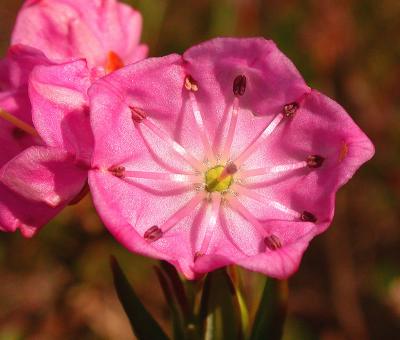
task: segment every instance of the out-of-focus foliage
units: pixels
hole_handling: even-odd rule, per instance
[[[400,2],[396,0],[211,0],[186,1],[170,0],[133,0],[132,4],[142,11],[144,18],[144,41],[149,43],[152,56],[181,52],[193,44],[218,35],[233,36],[259,35],[273,39],[294,62],[310,84],[334,98],[344,106],[375,143],[377,154],[338,194],[336,218],[329,231],[314,240],[306,254],[298,273],[289,281],[290,289],[288,320],[284,332],[284,339],[394,339],[400,332],[400,97],[397,83],[400,78]],[[111,253],[116,255],[129,278],[134,280],[137,293],[162,326],[169,331],[169,310],[165,303],[156,277],[152,269],[153,261],[128,253],[104,230],[92,207],[90,199],[86,199],[76,206],[70,207],[33,239],[27,241],[17,234],[0,234],[0,339],[130,339],[130,327],[113,289],[108,260]],[[0,6],[0,51],[4,54],[20,0],[2,0]],[[256,274],[241,271],[250,314],[254,317],[263,286],[263,278]]]

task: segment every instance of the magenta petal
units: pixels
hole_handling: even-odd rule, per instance
[[[22,152],[2,167],[0,181],[11,189],[27,199],[35,201],[45,201],[49,206],[55,207],[72,199],[77,195],[85,184],[87,173],[87,169],[82,169],[77,165],[73,156],[67,152],[52,148],[36,146],[32,146]]]
[[[199,87],[199,91],[196,93],[203,111],[210,116],[207,120],[211,120],[214,116],[218,116],[217,121],[221,122],[225,113],[223,109],[233,101],[234,95],[231,87],[235,78],[240,75],[244,75],[247,79],[246,90],[240,101],[242,109],[250,109],[254,115],[273,115],[279,112],[284,104],[294,102],[304,95],[304,93],[309,92],[309,88],[291,61],[279,50],[274,42],[260,38],[217,38],[200,44],[187,50],[183,55],[184,60],[187,61],[187,72],[200,84],[207,84]],[[217,127],[221,125],[212,122],[208,127],[212,140],[219,140]]]
[[[112,51],[118,55],[126,62],[133,60],[137,57],[136,49],[139,44],[142,25],[141,14],[125,4],[112,0],[97,1],[93,0],[78,1],[72,0],[49,0],[47,1],[27,1],[19,12],[12,36],[12,44],[19,43],[34,46],[42,51],[52,60],[64,61],[77,58],[86,58],[90,68],[98,66],[106,67],[108,53]]]
[[[19,229],[21,233],[24,237],[32,237],[36,232],[59,212],[63,206],[55,208],[50,207],[46,203],[29,200],[13,192],[1,183],[0,184],[0,230],[6,232],[13,232]]]
[[[149,243],[145,241],[138,231],[134,228],[133,224],[137,223],[137,220],[145,216],[141,216],[142,207],[137,207],[137,209],[129,211],[123,208],[128,206],[120,202],[125,203],[125,195],[131,193],[122,191],[124,187],[119,185],[116,179],[110,178],[108,174],[97,173],[93,171],[89,173],[89,183],[95,204],[101,217],[106,225],[115,238],[132,251],[149,256],[161,259],[171,260],[171,257],[162,252],[158,251]],[[139,191],[139,195],[132,195],[133,203],[145,206],[146,202],[142,202]],[[113,186],[115,187],[110,191]]]
[[[6,111],[27,123],[32,125],[31,111],[31,107],[27,91],[27,84],[29,76],[33,68],[39,65],[47,65],[51,64],[41,51],[27,46],[19,45],[14,45],[9,48],[6,58],[2,59],[0,63],[0,71],[1,75],[0,84],[0,108]]]
[[[17,88],[21,86],[25,86],[27,84],[29,76],[34,67],[41,65],[50,65],[51,63],[47,57],[43,53],[43,52],[35,48],[19,44],[15,44],[10,47],[8,51],[7,57],[8,61],[7,69],[9,76],[9,86],[12,87]]]
[[[282,244],[281,249],[272,250],[268,249],[254,256],[237,259],[234,261],[250,270],[260,272],[268,276],[280,279],[285,279],[294,273],[298,268],[302,256],[310,241],[315,235],[316,228],[310,223],[275,221],[271,223],[269,230],[271,234],[276,235]]]
[[[131,110],[127,104],[128,102],[144,111],[149,113],[151,118],[158,122],[162,122],[163,126],[168,132],[173,133],[180,115],[182,106],[182,98],[168,96],[169,92],[181,92],[185,75],[181,67],[181,57],[177,55],[172,55],[161,59],[155,60],[149,59],[137,64],[130,65],[107,76],[106,81],[100,80],[93,84],[89,91],[91,99],[91,118],[92,128],[96,136],[95,143],[96,150],[93,161],[94,165],[115,165],[128,159],[139,163],[141,157],[149,157],[145,152],[146,146],[142,140],[139,129],[135,128]],[[171,159],[171,163],[176,162]]]
[[[29,91],[32,107],[32,114],[35,127],[48,146],[57,147],[75,154],[79,158],[83,160],[90,161],[92,150],[93,139],[90,126],[87,90],[90,85],[89,71],[84,60],[75,61],[58,65],[37,67],[32,73],[30,78]]]
[[[317,225],[320,232],[324,231],[331,223],[334,213],[335,195],[338,189],[348,181],[362,164],[370,159],[374,153],[374,147],[370,140],[360,129],[340,105],[317,91],[313,90],[303,101],[296,116],[288,125],[281,129],[277,129],[276,133],[248,160],[249,168],[256,168],[259,161],[264,158],[265,162],[283,165],[303,161],[310,155],[319,155],[323,157],[324,161],[320,168],[314,169],[305,168],[290,172],[290,176],[260,176],[258,182],[250,185],[253,190],[266,197],[270,197],[298,211],[311,211],[318,218]],[[256,216],[262,220],[268,218],[268,212],[263,205],[253,200],[247,200]]]
[[[195,273],[201,274],[232,264],[238,264],[250,270],[262,273],[270,277],[281,279],[285,279],[294,273],[298,268],[302,256],[310,241],[315,235],[315,227],[301,223],[273,221],[269,227],[270,233],[277,237],[283,245],[280,249],[272,250],[268,249],[263,242],[259,246],[263,250],[254,255],[249,255],[241,254],[236,251],[228,251],[229,247],[221,248],[221,250],[216,250],[216,254],[199,257],[196,262],[194,268]]]

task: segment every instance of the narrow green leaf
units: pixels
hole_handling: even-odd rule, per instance
[[[288,293],[287,280],[281,281],[268,278],[266,282],[259,306],[255,318],[250,339],[251,340],[278,340],[282,338],[284,322],[286,317]]]
[[[237,266],[233,265],[228,267],[228,272],[234,285],[240,311],[241,319],[243,334],[247,336],[249,329],[249,312],[244,298],[242,292],[242,284],[241,280],[240,273]]]
[[[172,287],[174,294],[179,305],[185,317],[189,317],[192,312],[190,309],[189,304],[183,283],[178,274],[174,266],[165,261],[160,261],[161,267],[162,269],[168,277]]]
[[[187,281],[183,282],[174,266],[165,261],[160,261],[161,269],[166,281],[168,281],[170,289],[170,300],[172,300],[169,304],[173,302],[183,324],[184,333],[185,339],[194,340],[199,339],[199,327],[195,315],[195,301],[189,298],[189,293],[194,293],[198,291],[193,283],[194,282]],[[186,289],[184,283],[186,284],[188,289]],[[194,292],[191,288],[194,288]],[[167,296],[166,299],[168,301]]]
[[[230,278],[225,269],[215,271],[207,275],[205,280],[199,316],[202,327],[202,333],[205,340],[233,339],[243,339],[241,316],[239,304],[235,288]]]
[[[173,328],[174,340],[181,340],[185,339],[183,315],[179,310],[178,306],[171,289],[166,276],[158,267],[153,267],[156,273],[161,287],[166,301],[169,308],[170,308],[172,319]]]
[[[168,338],[159,325],[146,309],[137,296],[115,258],[111,255],[110,261],[113,274],[114,284],[118,297],[130,321],[133,331],[139,340],[168,340]]]

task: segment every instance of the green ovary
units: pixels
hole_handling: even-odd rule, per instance
[[[210,169],[205,173],[206,189],[209,192],[216,192],[214,191],[222,192],[226,191],[229,188],[233,181],[233,176],[229,175],[221,179],[219,179],[224,169],[224,166],[219,165]]]

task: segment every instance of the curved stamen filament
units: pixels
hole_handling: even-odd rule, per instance
[[[38,132],[30,125],[26,123],[20,119],[9,113],[1,109],[0,110],[0,118],[2,118],[16,127],[35,137],[39,136]]]
[[[253,190],[250,190],[244,187],[237,185],[233,185],[231,189],[239,194],[246,196],[263,204],[269,205],[270,206],[284,213],[297,219],[301,217],[301,214],[298,212],[289,208],[282,204],[276,201],[274,201],[260,194]]]
[[[126,177],[148,179],[167,181],[178,182],[197,183],[202,180],[201,176],[183,174],[169,173],[149,172],[145,171],[125,170],[124,173],[124,177]]]
[[[230,151],[232,145],[235,132],[238,118],[239,105],[239,101],[238,97],[235,97],[232,105],[231,114],[231,118],[227,137],[222,153],[222,157],[223,161],[227,161],[229,159]]]
[[[159,227],[162,231],[164,233],[171,229],[172,228],[180,221],[191,213],[193,212],[193,211],[200,202],[205,198],[205,193],[203,192],[199,192],[201,193],[196,194],[186,205],[173,214],[170,218]]]
[[[234,162],[238,167],[249,157],[267,138],[276,128],[283,119],[284,117],[283,113],[279,113],[268,125],[259,136],[255,138],[247,148],[238,156]]]
[[[203,164],[195,158],[188,152],[178,143],[170,138],[170,136],[147,118],[142,120],[141,124],[143,124],[147,127],[156,135],[162,140],[166,141],[170,145],[174,152],[180,156],[186,161],[195,169],[201,171],[203,167]]]
[[[307,161],[303,161],[298,163],[279,165],[277,166],[261,168],[245,170],[240,171],[240,178],[246,178],[260,176],[270,174],[277,174],[286,172],[299,169],[308,167]]]
[[[215,226],[217,221],[221,200],[221,195],[217,193],[211,193],[211,203],[208,208],[206,219],[206,229],[205,233],[200,249],[197,254],[203,255],[207,253],[212,237],[214,234]]]
[[[189,92],[189,96],[191,103],[192,107],[192,111],[197,125],[207,159],[213,162],[215,161],[215,157],[212,148],[205,130],[204,122],[202,118],[201,112],[198,105],[196,98],[193,92]]]
[[[252,213],[235,197],[234,196],[230,196],[226,198],[228,199],[227,200],[230,205],[235,211],[241,215],[253,225],[259,233],[263,237],[267,234],[265,229],[264,227]]]

